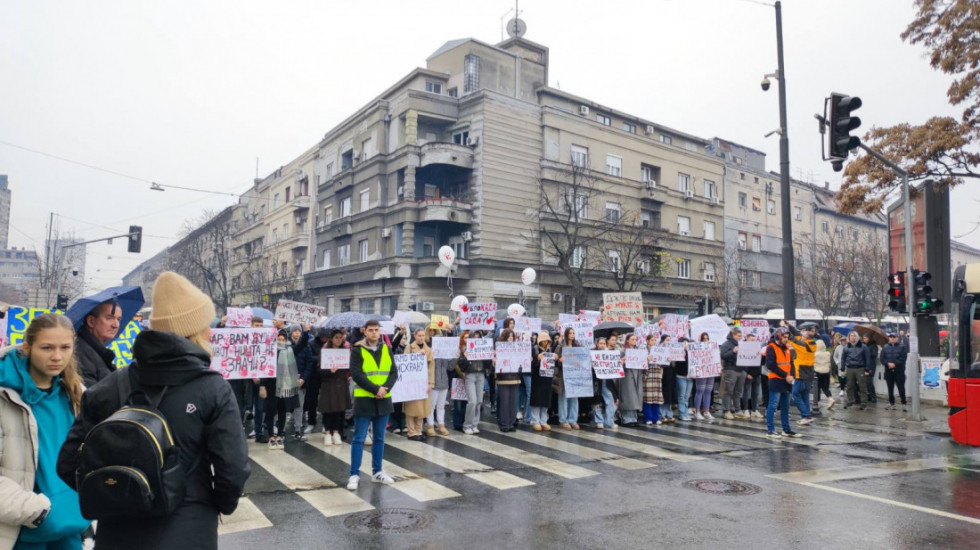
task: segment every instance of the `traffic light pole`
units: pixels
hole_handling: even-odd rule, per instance
[[[899,166],[876,151],[861,143],[859,147],[884,164],[902,178],[904,205],[904,226],[906,269],[906,291],[907,309],[909,317],[909,351],[906,364],[906,385],[911,403],[911,410],[906,418],[911,421],[922,421],[919,384],[921,376],[920,371],[915,303],[913,254],[912,239],[912,217],[908,173]]]
[[[140,234],[139,232],[132,232],[119,235],[86,241],[62,245],[58,252],[58,261],[57,266],[60,271],[64,258],[65,250],[67,249],[94,243],[105,242],[111,243],[112,240],[118,238],[132,238]],[[62,293],[63,276],[62,278],[59,273],[57,280],[57,289],[56,296]]]

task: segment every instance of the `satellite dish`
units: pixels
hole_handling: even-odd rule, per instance
[[[521,38],[526,32],[527,28],[526,23],[522,20],[518,18],[514,18],[508,22],[507,27],[507,34],[513,38]]]

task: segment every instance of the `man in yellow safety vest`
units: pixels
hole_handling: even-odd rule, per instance
[[[376,483],[391,484],[395,481],[382,470],[384,447],[384,437],[389,416],[393,411],[391,389],[397,381],[398,376],[391,349],[381,340],[380,323],[375,320],[368,320],[363,327],[364,339],[356,343],[351,350],[350,365],[350,375],[355,385],[353,410],[354,428],[351,452],[350,475],[346,489],[353,491],[357,489],[359,484],[359,475],[364,445],[369,425],[373,426],[372,467],[372,481]]]

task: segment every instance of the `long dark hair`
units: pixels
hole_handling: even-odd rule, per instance
[[[561,342],[563,346],[574,345],[574,340],[569,343],[569,333],[573,331],[573,327],[566,327],[563,332],[562,342]]]

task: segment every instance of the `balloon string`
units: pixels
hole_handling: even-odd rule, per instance
[[[454,292],[452,276],[450,270],[450,274],[447,277],[447,286],[449,290],[449,297],[451,303],[454,296]]]

